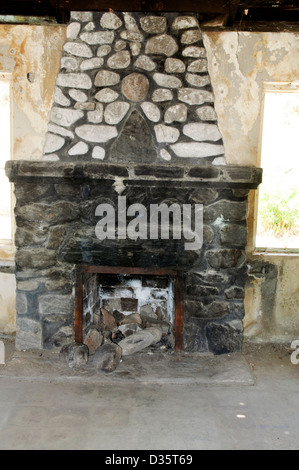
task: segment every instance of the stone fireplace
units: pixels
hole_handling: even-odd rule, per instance
[[[154,306],[154,315],[160,305],[154,302],[154,294],[164,299],[164,323],[168,316],[175,349],[219,354],[240,351],[243,337],[244,291],[246,277],[247,207],[249,189],[256,189],[261,181],[261,170],[253,167],[234,167],[226,165],[224,148],[214,108],[214,100],[202,34],[196,16],[167,13],[156,15],[136,13],[73,12],[69,23],[54,95],[42,161],[7,162],[6,170],[9,180],[15,184],[17,311],[17,330],[16,345],[18,349],[60,347],[73,341],[82,342],[97,308],[103,307],[103,301],[111,300],[108,309],[127,315]],[[107,204],[119,211],[119,197],[126,198],[127,206],[175,205],[183,211],[184,205],[203,207],[203,233],[202,246],[194,250],[185,250],[185,239],[172,237],[152,239],[149,235],[133,238],[122,236],[117,228],[114,236],[100,240],[96,235],[96,227],[99,220],[98,206]],[[142,302],[141,286],[154,289],[152,293],[147,289],[148,303]],[[165,305],[170,304],[173,298],[173,304],[168,313]],[[125,296],[124,291],[129,288],[131,295]],[[161,220],[158,228],[161,235]]]

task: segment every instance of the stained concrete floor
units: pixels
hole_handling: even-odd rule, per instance
[[[134,358],[126,358],[113,374],[98,373],[89,366],[80,371],[74,371],[61,364],[54,353],[19,352],[14,350],[13,342],[7,341],[6,346],[6,365],[0,367],[0,450],[76,450],[130,451],[147,450],[205,450],[277,449],[294,450],[299,449],[299,418],[298,403],[299,365],[293,365],[290,360],[291,350],[283,345],[260,345],[244,344],[242,355],[229,355],[214,357],[203,355],[187,355],[173,356],[160,351],[149,351]]]

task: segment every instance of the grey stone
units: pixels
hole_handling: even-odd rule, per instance
[[[193,86],[199,87],[203,87],[209,84],[210,84],[210,80],[209,76],[200,76],[195,74],[189,73],[186,74],[186,79],[189,84]]]
[[[216,121],[217,119],[216,113],[213,107],[211,106],[202,106],[196,110],[196,112],[199,118],[204,121]]]
[[[84,142],[79,142],[69,149],[68,154],[72,156],[79,155],[84,155],[87,153],[89,149],[88,145]]]
[[[47,249],[53,250],[58,249],[64,240],[66,233],[66,229],[64,225],[56,226],[54,226],[49,228],[49,236],[47,244]]]
[[[64,51],[74,56],[85,58],[91,58],[93,55],[91,48],[86,44],[75,42],[67,42],[64,46]]]
[[[87,111],[91,111],[95,109],[96,104],[93,102],[76,102],[74,108],[77,109]]]
[[[58,134],[65,137],[70,137],[72,140],[74,137],[74,133],[68,130],[63,127],[53,124],[49,124],[48,127],[48,131],[54,133],[54,134]]]
[[[72,11],[71,11],[71,18],[80,22],[89,22],[93,20],[93,13],[91,12]]]
[[[39,311],[40,315],[72,315],[73,311],[74,304],[72,295],[57,295],[47,294],[39,297]]]
[[[114,126],[102,125],[85,124],[76,128],[75,133],[81,138],[89,142],[98,143],[104,143],[108,141],[117,136],[117,130]]]
[[[153,71],[156,67],[156,63],[149,58],[148,56],[144,55],[140,55],[136,61],[135,62],[135,67],[148,71]]]
[[[137,31],[123,31],[122,33],[121,31],[120,37],[125,40],[135,42],[142,42],[144,38],[142,33],[141,33]]]
[[[95,146],[93,149],[92,154],[92,158],[94,158],[102,160],[105,158],[105,149],[99,146]]]
[[[220,249],[222,250],[212,251],[212,250],[207,252],[206,257],[209,264],[212,268],[219,269],[223,269],[235,267],[240,267],[244,264],[245,260],[245,255],[244,251],[236,249]]]
[[[113,372],[117,367],[120,361],[122,354],[122,350],[120,346],[114,343],[106,343],[98,348],[93,357],[93,361],[92,362],[95,368],[99,370],[103,370],[104,372],[109,373]]]
[[[182,34],[181,41],[181,43],[186,45],[190,45],[202,40],[202,34],[200,30],[198,29],[191,29],[187,31],[186,31]]]
[[[190,105],[200,105],[205,103],[206,102],[214,102],[214,97],[213,93],[205,90],[199,90],[191,88],[182,88],[178,90],[178,100],[186,103]]]
[[[146,44],[145,53],[148,54],[161,55],[165,55],[169,57],[173,56],[178,50],[178,46],[176,42],[172,36],[165,34],[155,36],[149,39]]]
[[[64,94],[60,88],[56,87],[55,86],[54,95],[54,102],[62,106],[70,106],[71,102]]]
[[[164,64],[165,72],[170,73],[184,73],[186,68],[186,67],[183,61],[179,59],[173,58],[167,58]]]
[[[153,318],[157,319],[158,318],[153,309],[151,305],[150,305],[147,304],[140,307],[140,313],[141,319],[144,316]]]
[[[129,324],[121,325],[118,328],[124,336],[125,337],[127,337],[137,332],[142,330],[139,324],[135,323],[127,323]]]
[[[140,19],[140,23],[142,28],[146,33],[155,34],[159,34],[165,32],[165,31],[167,27],[167,21],[166,17],[160,16],[146,16]]]
[[[178,88],[182,87],[182,82],[179,78],[165,74],[159,73],[154,73],[153,77],[155,81],[159,86],[167,88]]]
[[[184,126],[183,130],[183,134],[197,141],[219,141],[222,137],[219,130],[217,125],[213,124],[199,123],[189,123]]]
[[[113,125],[117,124],[124,118],[128,111],[130,106],[128,103],[120,101],[115,101],[115,102],[108,104],[106,107],[104,114],[105,121],[109,124]]]
[[[17,292],[16,297],[16,311],[18,315],[23,315],[27,313],[28,313],[28,306],[27,297],[25,293]],[[18,287],[19,289],[19,286]]]
[[[194,16],[178,16],[174,21],[172,25],[172,28],[175,30],[187,29],[197,27],[199,27],[199,24],[197,18]]]
[[[171,101],[173,98],[173,93],[171,90],[163,88],[159,88],[161,89],[157,89],[153,92],[152,99],[154,102],[158,102]]]
[[[121,52],[117,52],[111,56],[109,58],[107,62],[108,67],[112,68],[113,69],[123,69],[127,68],[130,64],[131,60],[129,51],[119,51]]]
[[[162,337],[162,328],[151,327],[153,328],[148,328],[135,333],[120,341],[119,345],[122,349],[122,355],[125,356],[131,355],[144,349],[160,341]]]
[[[218,198],[219,194],[218,191],[210,188],[199,188],[195,190],[194,190],[190,196],[190,199],[194,202],[198,204],[207,204],[214,201],[214,200]]]
[[[177,141],[180,135],[180,134],[179,130],[173,127],[164,125],[165,124],[159,124],[154,127],[155,132],[157,140],[160,143],[173,143]]]
[[[98,45],[109,44],[113,43],[115,35],[116,34],[112,31],[98,31],[94,32],[87,32],[83,33],[80,35],[80,39],[90,45]]]
[[[123,325],[132,323],[136,323],[140,325],[142,324],[142,320],[140,314],[138,313],[133,313],[131,314],[126,316],[120,321],[120,325]]]
[[[123,15],[124,15],[125,25],[127,30],[130,31],[139,32],[139,29],[135,20],[131,14],[126,12],[124,12]]]
[[[222,244],[227,245],[242,247],[245,247],[247,242],[247,227],[242,225],[232,224],[226,224],[220,228],[220,240]]]
[[[28,221],[33,223],[37,221],[40,223],[45,222],[45,223],[55,225],[76,219],[78,215],[79,211],[78,207],[74,204],[70,202],[66,201],[60,201],[55,203],[49,204],[35,203],[37,204],[30,204],[19,207],[17,207],[15,213],[20,219]]]
[[[113,331],[116,326],[116,324],[114,316],[109,311],[104,308],[101,308],[100,313],[101,330],[104,331]]]
[[[83,92],[83,91],[75,89],[70,89],[69,91],[69,95],[76,101],[80,102],[84,102],[88,100],[87,94]]]
[[[187,70],[188,72],[195,73],[203,73],[208,71],[208,67],[207,60],[205,59],[198,59],[196,60],[191,62],[188,67]]]
[[[61,69],[65,69],[68,72],[75,72],[78,70],[79,66],[78,60],[74,57],[65,56],[67,57],[61,57]]]
[[[46,136],[44,148],[44,152],[47,153],[52,153],[62,148],[65,143],[65,139],[62,137],[48,132]]]
[[[244,299],[244,296],[245,292],[243,288],[237,286],[233,286],[225,290],[225,294],[226,298],[231,299]]]
[[[189,46],[183,49],[182,55],[185,57],[197,58],[201,58],[206,57],[206,49],[202,47],[193,46]]]
[[[212,322],[208,324],[206,328],[206,332],[208,343],[209,349],[212,353],[216,355],[223,354],[227,354],[231,353],[240,352],[242,348],[242,330],[243,332],[242,322],[236,320],[229,323],[218,323]]]
[[[141,107],[146,116],[149,120],[153,122],[157,122],[160,120],[161,114],[160,109],[154,104],[150,102],[145,102],[141,104]]]
[[[103,106],[101,103],[97,103],[96,105],[96,109],[93,111],[89,111],[87,114],[87,120],[92,123],[97,124],[102,122],[103,118],[104,107]]]
[[[101,90],[95,95],[95,98],[99,101],[103,103],[110,103],[114,101],[118,98],[119,94],[115,91],[113,89],[107,88],[105,88]]]
[[[236,202],[225,200],[220,200],[204,208],[204,222],[207,223],[218,222],[218,224],[223,231],[223,235],[227,229],[224,227],[226,226],[225,221],[236,222],[245,221],[247,216],[247,203],[243,201],[241,202]],[[219,221],[216,219],[220,219]]]
[[[164,121],[169,124],[173,122],[185,122],[187,118],[187,106],[183,104],[180,104],[169,107],[166,111],[164,117]]]
[[[120,79],[120,75],[118,73],[106,70],[100,70],[97,74],[94,82],[95,86],[102,87],[106,87],[113,86],[119,83]]]
[[[97,349],[102,345],[104,340],[103,335],[95,328],[91,328],[88,332],[86,336],[85,335],[84,343],[88,348],[89,352],[89,356],[90,356],[94,355]]]
[[[101,67],[103,65],[104,61],[105,60],[100,57],[93,57],[93,58],[86,60],[83,61],[80,65],[80,69],[83,71],[97,69]]]
[[[185,158],[203,158],[223,154],[224,152],[224,148],[222,145],[210,144],[208,143],[187,142],[183,143],[178,143],[170,146],[173,151],[174,151],[177,156]]]
[[[61,361],[68,365],[68,367],[73,368],[78,368],[83,367],[87,364],[89,356],[88,349],[86,345],[78,343],[72,343],[63,346],[60,352],[59,356]]]
[[[29,318],[23,317],[18,317],[16,325],[16,341],[15,346],[17,350],[38,349],[42,349],[43,347],[42,332],[42,328],[40,323],[35,320]]]
[[[68,24],[67,28],[66,37],[69,39],[76,39],[81,29],[81,24],[77,22],[73,22],[69,24]]]
[[[110,53],[111,51],[111,46],[107,45],[103,45],[99,47],[97,51],[97,56],[100,57],[104,57]]]
[[[62,74],[60,73],[57,78],[57,85],[60,86],[71,88],[86,89],[91,89],[92,85],[92,82],[88,74],[82,73],[74,73]]]
[[[110,12],[107,12],[102,15],[100,22],[101,26],[104,28],[115,30],[121,27],[122,26],[122,22],[120,18],[114,13]]]
[[[18,290],[23,291],[28,291],[28,292],[32,291],[32,292],[36,291],[39,287],[39,282],[35,280],[27,280],[23,281],[19,281],[17,282],[17,286]],[[20,301],[21,300],[21,305],[23,302],[24,298],[22,299],[22,298],[18,300],[17,301],[17,310],[19,314],[18,301]],[[26,305],[27,303],[27,299],[25,296],[26,300]]]
[[[55,265],[57,261],[57,255],[55,251],[51,250],[47,250],[43,248],[34,248],[23,248],[18,250],[15,257],[16,261],[16,265],[21,268],[47,268]]]

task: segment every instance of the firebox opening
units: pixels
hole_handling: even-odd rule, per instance
[[[133,269],[132,273],[125,269],[109,268],[103,269],[95,267],[83,267],[77,283],[77,305],[75,318],[76,340],[87,345],[92,356],[98,347],[107,342],[112,342],[124,347],[124,341],[134,334],[134,344],[129,346],[130,350],[128,355],[138,351],[148,348],[147,339],[150,332],[155,333],[154,340],[150,345],[151,349],[179,350],[181,342],[182,311],[180,309],[180,305],[178,293],[179,289],[179,283],[178,279],[171,270],[163,270],[159,273],[153,272],[147,274],[145,270]]]

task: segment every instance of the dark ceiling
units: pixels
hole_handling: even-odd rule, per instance
[[[168,11],[185,12],[196,12],[202,28],[219,28],[255,31],[286,31],[290,30],[299,31],[299,0],[249,0],[245,1],[237,0],[0,0],[0,22],[45,23],[67,23],[71,11],[133,11],[156,12]]]

